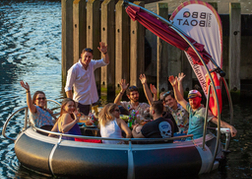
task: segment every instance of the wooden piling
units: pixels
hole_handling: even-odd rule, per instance
[[[210,4],[217,12],[218,10],[218,6],[217,2],[208,2],[208,4]]]
[[[193,86],[192,81],[192,72],[193,72],[192,68],[184,51],[181,51],[181,65],[182,71],[180,72],[182,72],[186,75],[183,80],[182,83],[184,91],[184,93],[187,91],[191,90]]]
[[[62,14],[62,86],[64,87],[66,82],[67,70],[72,66],[73,62],[73,25],[72,27],[73,21],[73,0],[61,0]]]
[[[79,59],[81,54],[82,48],[83,50],[86,46],[86,0],[74,0],[73,5],[73,63],[79,62],[78,61]]]
[[[86,47],[94,49],[93,50],[93,59],[100,59],[101,54],[99,50],[97,48],[99,45],[101,32],[100,27],[101,23],[100,18],[100,9],[101,1],[99,0],[88,0],[86,8],[87,8],[86,12],[86,18],[87,25],[86,23],[87,31],[87,36],[86,41],[87,39],[86,45],[87,43]],[[98,93],[100,94],[101,88],[101,69],[99,68],[95,70],[95,76]]]
[[[116,40],[115,45],[116,43],[115,51],[116,49],[115,62],[115,78],[116,88],[115,86],[116,91],[119,91],[120,89],[119,83],[122,79],[126,79],[127,83],[129,83],[129,71],[130,73],[129,66],[129,39],[130,41],[129,34],[130,26],[129,21],[129,17],[127,14],[123,5],[123,1],[121,0],[116,5],[116,12],[115,16],[116,22],[116,30],[115,34]]]
[[[111,95],[112,97],[115,93],[115,11],[114,13],[115,5],[115,0],[104,0],[101,6],[101,41],[108,45],[108,53],[110,61],[110,64],[101,68],[101,91],[104,96]]]
[[[239,93],[240,89],[240,64],[241,40],[241,8],[240,3],[229,3],[229,12],[230,22],[229,51],[229,86],[231,91]]]
[[[141,82],[139,79],[139,75],[143,73],[144,73],[144,67],[145,59],[144,61],[145,41],[145,28],[137,21],[135,21],[131,20],[130,23],[131,30],[130,35],[130,85],[134,85],[139,87],[141,86],[142,88]],[[134,4],[144,7],[144,1],[134,1]]]
[[[168,43],[158,37],[157,38],[157,91],[158,95],[161,91],[167,91],[168,89],[168,83],[167,79],[168,75]],[[166,19],[168,19],[168,3],[157,3],[157,14],[162,17]]]

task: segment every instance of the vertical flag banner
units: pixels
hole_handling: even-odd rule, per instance
[[[222,49],[223,45],[222,34],[222,26],[220,18],[216,10],[209,4],[201,1],[192,0],[183,3],[177,7],[170,18],[174,26],[180,29],[189,36],[199,43],[204,45],[205,50],[210,54],[218,66],[222,68],[223,64],[222,57]],[[192,58],[185,52],[188,59],[196,75],[205,94],[207,94],[206,81],[206,76],[205,78],[206,71],[203,66],[193,63]],[[210,61],[207,65],[209,69],[214,69],[214,66]],[[218,81],[220,78],[218,75]]]

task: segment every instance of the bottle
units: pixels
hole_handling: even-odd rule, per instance
[[[128,112],[130,109],[130,105],[128,105]]]
[[[77,112],[77,117],[79,117],[79,122],[83,122],[84,114],[81,112],[80,112],[79,108],[77,108],[78,114]]]
[[[136,113],[134,109],[132,111],[132,123],[134,126],[136,118]]]
[[[132,126],[132,117],[133,116],[129,115],[128,124],[128,126],[131,130]]]
[[[135,123],[136,123],[140,124],[141,120],[141,115],[139,114],[136,115],[136,119]]]
[[[98,105],[94,105],[96,106],[92,106],[92,112],[95,116],[96,118],[98,115]]]

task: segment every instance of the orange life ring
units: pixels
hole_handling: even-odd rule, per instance
[[[219,103],[220,109],[220,114],[222,110],[222,93],[220,84],[220,80],[219,80],[217,75],[216,72],[211,72],[211,74],[216,90]],[[217,116],[218,115],[218,111],[217,100],[216,101],[215,96],[212,86],[210,92],[209,107],[214,116]],[[206,76],[206,88],[208,93],[208,88],[210,84],[210,82],[211,82],[209,77],[207,73]]]

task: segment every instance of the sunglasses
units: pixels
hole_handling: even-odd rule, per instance
[[[135,86],[131,86],[127,88],[130,90],[137,90],[139,89]]]
[[[169,91],[165,93],[163,95],[164,98],[166,95],[170,95],[171,93],[171,91]]]
[[[40,98],[36,98],[36,100],[45,100],[47,98],[43,97],[38,97]]]
[[[90,48],[85,48],[84,51],[93,53],[93,50]]]
[[[118,109],[114,109],[114,111],[120,112],[120,110]]]

